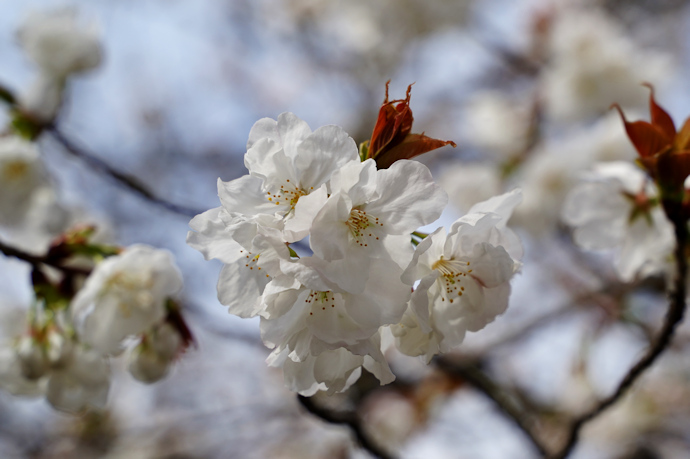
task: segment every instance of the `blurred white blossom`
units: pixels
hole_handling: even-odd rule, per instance
[[[171,364],[181,349],[183,342],[182,338],[177,330],[170,323],[165,323],[156,326],[144,334],[141,343],[130,352],[128,369],[134,378],[145,383],[150,383],[155,382],[163,378],[168,372]]]
[[[643,50],[629,38],[620,25],[602,11],[595,8],[580,9],[576,8],[563,8],[552,25],[550,41],[550,59],[544,79],[544,95],[546,112],[551,118],[562,121],[576,121],[594,117],[604,112],[614,103],[627,107],[639,106],[645,102],[647,94],[640,84],[644,81],[661,82],[669,72],[670,61],[668,56],[662,53]]]
[[[617,252],[615,262],[616,270],[623,281],[631,281],[637,276],[644,277],[667,269],[675,240],[673,230],[660,205],[658,192],[653,182],[638,168],[631,163],[623,162],[612,162],[597,164],[591,173],[585,176],[586,180],[579,184],[570,192],[565,201],[562,213],[563,220],[574,228],[573,235],[576,243],[582,247],[591,250],[615,248]]]
[[[42,186],[45,179],[44,170],[36,145],[11,134],[10,136],[0,137],[0,223],[4,225],[16,225],[20,224],[28,208],[34,193]]]
[[[102,58],[101,54],[100,35],[98,28],[93,24],[86,26],[79,24],[76,11],[72,9],[65,8],[50,11],[36,12],[28,16],[19,32],[19,39],[24,50],[39,68],[44,75],[52,77],[57,80],[62,80],[70,74],[84,71],[94,68],[100,64]]]
[[[522,152],[527,145],[529,139],[530,121],[530,111],[529,107],[509,98],[506,94],[498,91],[485,91],[473,95],[468,104],[465,115],[467,123],[463,131],[465,138],[477,147],[500,158],[504,159]]]
[[[140,334],[163,319],[166,313],[166,300],[179,292],[182,287],[182,277],[169,252],[143,245],[134,245],[129,247],[119,255],[109,257],[96,266],[72,302],[72,313],[83,341],[104,354],[114,354],[121,351],[122,340],[128,336]]]

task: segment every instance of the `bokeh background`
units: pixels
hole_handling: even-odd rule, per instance
[[[634,153],[610,104],[617,101],[635,118],[645,116],[648,91],[640,82],[654,83],[658,99],[679,125],[690,112],[690,4],[680,0],[481,0],[91,0],[87,1],[7,0],[0,2],[0,82],[21,95],[37,72],[18,44],[16,32],[30,12],[73,6],[85,23],[96,23],[102,35],[104,62],[96,71],[73,78],[57,124],[67,136],[114,168],[136,178],[163,199],[201,211],[217,206],[216,179],[230,180],[245,174],[243,159],[247,134],[256,120],[290,110],[315,127],[339,124],[359,143],[369,138],[389,79],[392,98],[401,98],[411,82],[414,131],[458,143],[421,157],[450,195],[451,205],[439,224],[448,224],[480,200],[521,185],[526,196],[513,221],[525,244],[524,268],[514,282],[509,311],[484,330],[470,336],[454,358],[489,375],[529,417],[538,435],[548,444],[559,445],[568,420],[613,390],[659,327],[665,310],[664,281],[653,278],[625,284],[617,280],[610,253],[585,253],[576,248],[560,218],[563,199],[580,175],[598,161],[634,160]],[[267,368],[258,322],[230,316],[216,298],[215,287],[221,264],[207,261],[185,244],[189,218],[148,202],[74,157],[46,135],[39,143],[60,203],[76,220],[98,224],[103,238],[122,246],[141,242],[173,251],[186,280],[182,303],[197,341],[163,382],[148,386],[136,381],[116,362],[107,410],[76,416],[57,413],[45,402],[0,394],[0,458],[329,458],[366,457],[346,427],[328,425],[305,411],[283,385],[281,372]],[[398,383],[379,389],[368,388],[366,378],[346,394],[318,401],[338,409],[357,409],[371,435],[395,455],[406,458],[530,458],[539,456],[523,432],[466,379],[389,351]],[[684,325],[668,353],[618,405],[587,426],[573,458],[682,458],[690,456],[690,332]],[[21,330],[24,312],[32,300],[28,265],[0,257],[0,327],[6,340]],[[54,234],[44,228],[1,229],[3,240],[35,250],[46,246]],[[0,125],[9,121],[6,113],[0,112]]]

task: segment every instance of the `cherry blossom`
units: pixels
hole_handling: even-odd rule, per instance
[[[60,80],[72,73],[86,71],[99,65],[102,57],[98,29],[92,24],[87,27],[82,26],[78,23],[76,11],[72,9],[64,8],[52,11],[32,13],[26,20],[19,33],[19,39],[24,49],[29,56],[38,66],[43,74]]]
[[[118,353],[121,349],[121,342],[125,337],[141,333],[164,318],[166,312],[165,303],[168,298],[174,296],[182,287],[181,276],[169,252],[142,245],[132,245],[119,255],[110,257],[98,264],[72,302],[71,308],[83,341],[105,354]]]
[[[400,261],[403,268],[409,263],[405,248],[411,256],[411,246],[407,241],[411,232],[436,220],[440,215],[447,202],[447,195],[434,182],[428,169],[418,162],[406,160],[397,161],[388,169],[376,170],[376,164],[372,158],[361,163],[350,163],[334,174],[330,186],[332,194],[314,219],[310,232],[310,245],[317,256],[334,263],[332,272],[337,273],[337,279],[331,278],[341,287],[353,292],[361,292],[369,276],[370,260],[374,258],[391,258]]]
[[[357,146],[342,128],[335,126],[324,126],[312,132],[307,123],[290,113],[283,113],[275,120],[265,118],[257,121],[250,132],[244,162],[250,174],[229,182],[219,181],[219,197],[224,208],[233,216],[241,215],[246,216],[272,215],[282,218],[285,224],[284,233],[288,242],[298,241],[307,235],[313,218],[327,198],[327,190],[324,186],[335,171],[350,161],[359,161]]]
[[[673,250],[674,238],[672,226],[665,216],[658,199],[658,191],[652,181],[639,168],[628,162],[612,162],[597,164],[591,173],[584,176],[584,180],[573,189],[565,200],[562,217],[565,222],[574,227],[573,236],[577,244],[588,250],[616,249],[615,267],[621,279],[630,282],[637,276],[646,276],[668,269],[668,258]]]
[[[423,355],[428,360],[437,353],[449,351],[462,342],[467,331],[479,331],[507,309],[510,290],[510,280],[520,266],[518,259],[523,254],[518,238],[506,225],[514,208],[521,200],[520,190],[515,190],[475,205],[468,214],[457,220],[446,235],[444,228],[440,228],[426,238],[418,245],[412,262],[403,275],[402,280],[409,283],[420,280],[412,295],[409,307],[400,324],[391,327],[398,347],[403,353],[414,356]]]

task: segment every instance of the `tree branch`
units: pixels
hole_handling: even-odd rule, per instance
[[[659,356],[666,350],[670,343],[677,325],[682,321],[685,312],[686,282],[688,268],[685,250],[688,239],[687,223],[681,215],[671,219],[674,225],[676,240],[676,248],[674,254],[677,267],[677,277],[675,281],[674,289],[670,296],[670,303],[664,323],[657,339],[642,358],[629,371],[623,379],[614,393],[599,402],[593,409],[574,420],[569,431],[567,441],[560,451],[551,457],[554,459],[565,459],[574,448],[579,438],[580,431],[585,424],[599,415],[619,400],[645,371],[652,366]],[[673,212],[668,215],[673,216]]]
[[[447,374],[458,377],[470,384],[481,392],[494,402],[501,411],[512,420],[529,439],[542,456],[546,456],[548,453],[546,447],[539,439],[534,432],[534,426],[532,420],[525,414],[525,410],[516,404],[513,398],[494,382],[474,364],[470,363],[460,363],[452,361],[448,356],[439,356],[434,359],[434,362],[437,367]]]
[[[65,266],[59,261],[44,257],[35,256],[14,247],[12,247],[0,241],[0,252],[7,256],[22,260],[30,264],[34,267],[49,266],[57,269],[67,274],[89,275],[91,271],[88,269],[75,267]]]
[[[116,170],[104,161],[77,144],[62,133],[55,125],[52,124],[45,127],[45,131],[49,133],[68,153],[84,162],[92,168],[110,176],[119,184],[140,197],[154,204],[171,212],[191,218],[203,212],[204,211],[176,204],[165,200],[157,196],[137,180],[130,176]]]
[[[364,449],[374,456],[381,459],[395,459],[392,455],[373,442],[364,429],[360,419],[355,412],[350,412],[334,411],[318,405],[312,397],[306,397],[298,394],[298,401],[309,412],[326,422],[334,424],[345,424],[351,429],[360,445]]]

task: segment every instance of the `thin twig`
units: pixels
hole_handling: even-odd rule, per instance
[[[118,183],[139,196],[156,205],[169,211],[188,217],[193,217],[203,212],[202,210],[195,209],[167,201],[157,196],[134,178],[116,170],[107,163],[95,155],[89,152],[84,148],[78,145],[60,131],[54,123],[49,123],[40,126],[41,131],[49,133],[67,152],[83,161],[91,167],[108,175]],[[12,91],[4,85],[0,83],[0,100],[4,101],[11,106],[17,105],[17,100]]]
[[[504,390],[492,380],[474,364],[470,363],[462,363],[454,362],[446,356],[434,358],[434,362],[437,367],[447,374],[458,377],[470,384],[480,391],[496,404],[500,410],[515,422],[515,423],[528,438],[541,455],[545,456],[548,454],[545,446],[537,436],[534,431],[534,425],[529,415],[526,415],[526,410],[516,404],[514,399]]]
[[[668,311],[662,328],[657,339],[635,366],[633,366],[623,379],[614,393],[602,400],[591,410],[575,419],[571,425],[566,443],[559,452],[552,456],[553,459],[565,459],[571,452],[577,443],[581,429],[585,424],[599,415],[619,400],[632,386],[636,381],[656,360],[666,349],[670,343],[677,325],[682,321],[685,312],[686,280],[688,269],[685,253],[685,248],[688,238],[688,234],[685,220],[681,218],[673,219],[677,243],[674,255],[677,266],[677,276]]]
[[[110,176],[118,183],[135,194],[148,201],[158,206],[174,213],[188,217],[193,217],[204,211],[176,204],[165,200],[157,196],[147,188],[134,178],[116,170],[111,166],[100,158],[78,145],[64,134],[54,125],[48,125],[45,129],[67,152],[83,161],[91,167]]]
[[[33,267],[48,266],[55,268],[67,274],[72,274],[89,275],[91,271],[88,269],[75,267],[65,266],[58,260],[54,260],[49,258],[32,255],[14,247],[8,245],[0,241],[0,252],[7,256],[22,260],[32,265]]]
[[[383,459],[393,459],[394,457],[372,441],[368,434],[364,430],[363,426],[360,419],[356,413],[331,410],[318,405],[312,397],[306,397],[298,394],[298,401],[309,412],[326,422],[334,424],[345,424],[351,429],[362,448],[374,456]]]

